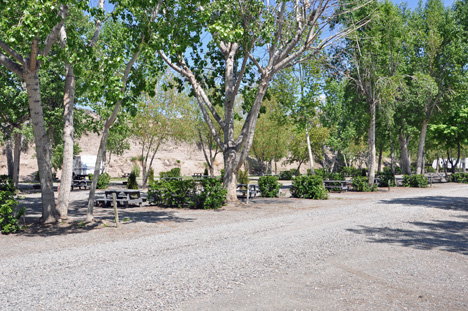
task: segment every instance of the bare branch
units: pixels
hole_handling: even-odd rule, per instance
[[[93,47],[96,44],[99,37],[100,32],[102,23],[101,20],[97,19],[95,23],[95,31],[92,38],[88,44],[89,47]],[[102,10],[104,5],[104,0],[99,0],[98,7],[99,8]]]

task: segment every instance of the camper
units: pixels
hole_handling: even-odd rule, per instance
[[[96,160],[97,156],[93,155],[78,155],[80,156],[75,156],[74,159],[73,172],[75,176],[82,175],[94,174]],[[103,168],[101,164],[101,174]]]
[[[444,168],[444,165],[447,164],[447,169],[451,169],[452,167],[452,165],[450,161],[447,162],[447,159],[439,159],[439,166],[440,168]],[[457,168],[461,168],[468,167],[468,158],[463,159],[461,157],[458,163]],[[434,160],[432,164],[432,166],[435,170],[437,167],[437,160]],[[457,158],[453,158],[451,162],[456,163]]]

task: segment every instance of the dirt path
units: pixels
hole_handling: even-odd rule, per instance
[[[248,206],[241,204],[216,211],[161,209],[154,207],[131,208],[121,211],[121,218],[129,219],[119,230],[111,227],[111,209],[99,209],[96,214],[105,221],[84,227],[76,223],[61,225],[61,230],[35,227],[18,236],[0,236],[0,304],[4,310],[81,310],[85,309],[116,310],[402,310],[468,310],[468,185],[439,184],[427,189],[396,188],[389,192],[332,194],[329,201],[315,201],[288,199],[258,199]],[[77,191],[74,216],[78,222],[83,208]]]

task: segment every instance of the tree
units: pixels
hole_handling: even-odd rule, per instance
[[[265,101],[264,106],[266,110],[265,114],[260,114],[257,124],[253,144],[251,149],[257,160],[261,163],[262,175],[266,173],[266,169],[268,162],[270,165],[270,171],[272,170],[271,165],[272,160],[276,164],[279,160],[287,155],[288,149],[288,142],[292,135],[291,126],[287,123],[283,122],[282,116],[283,112],[276,99],[274,98]],[[277,170],[275,164],[275,173]]]
[[[420,4],[413,14],[411,21],[416,32],[412,44],[412,63],[416,77],[424,77],[423,79],[430,82],[431,90],[427,92],[425,98],[422,98],[423,103],[421,111],[423,118],[420,127],[420,132],[416,166],[416,174],[423,173],[424,150],[427,128],[431,118],[436,110],[441,110],[444,103],[448,104],[459,89],[467,88],[462,82],[466,64],[466,45],[463,41],[464,35],[462,25],[457,23],[453,10],[445,7],[441,0],[428,0],[424,7]]]
[[[341,1],[309,1],[297,2],[287,1],[275,3],[246,0],[235,2],[226,0],[212,1],[180,1],[169,10],[162,10],[164,20],[160,25],[159,36],[170,40],[159,41],[159,54],[169,66],[189,82],[205,120],[223,153],[225,172],[223,186],[228,189],[227,201],[236,201],[237,174],[249,154],[253,141],[258,116],[265,94],[274,75],[281,70],[313,57],[335,40],[348,33],[353,29],[345,28],[317,41],[323,30],[339,15],[344,13]],[[244,94],[245,121],[238,136],[234,136],[235,102],[240,93]],[[211,117],[222,127],[223,139],[218,135]],[[218,104],[224,107],[224,118],[213,107]],[[209,42],[205,45],[200,36],[204,33],[210,34]],[[245,97],[249,86],[253,86],[250,98]],[[184,53],[191,53],[192,62],[187,61]],[[207,91],[216,87],[217,91],[211,95]],[[212,66],[208,75],[206,66]],[[173,25],[182,25],[175,29]]]
[[[193,104],[187,94],[183,92],[179,92],[175,89],[164,84],[170,84],[172,77],[169,75],[160,79],[155,83],[156,87],[155,95],[151,97],[146,94],[142,95],[137,104],[137,112],[131,123],[131,129],[133,136],[140,142],[141,148],[141,155],[143,171],[143,187],[146,186],[149,169],[160,146],[170,140],[174,142],[182,141],[194,136],[194,131],[193,124],[195,119],[191,110]]]
[[[25,0],[16,2],[14,7],[3,1],[0,7],[3,15],[0,24],[0,63],[25,82],[28,95],[28,101],[34,133],[37,159],[41,185],[42,205],[43,205],[41,222],[46,223],[55,222],[58,215],[55,204],[52,180],[50,145],[48,141],[45,126],[38,72],[41,66],[46,59],[58,37],[60,30],[63,26],[68,14],[69,6],[51,1],[38,2]]]

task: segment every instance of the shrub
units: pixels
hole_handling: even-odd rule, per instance
[[[279,175],[279,179],[282,180],[292,180],[292,173],[289,171],[281,171]]]
[[[430,165],[429,166],[425,166],[425,172],[428,173],[435,173],[435,169]]]
[[[352,180],[352,186],[355,191],[364,192],[372,192],[377,190],[377,185],[375,185],[369,186],[368,179],[367,177],[363,176],[354,176]]]
[[[468,183],[468,173],[454,173],[453,175],[452,173],[449,179],[451,182]]]
[[[428,186],[428,178],[421,174],[417,174],[413,175],[404,175],[403,178],[403,186],[408,187],[417,187],[424,188]]]
[[[220,174],[221,172],[220,179],[223,180],[224,180],[224,176],[225,170],[223,169],[221,169],[221,170]]]
[[[209,176],[209,173],[207,168],[205,168],[203,174],[203,176],[206,176],[204,177]]]
[[[154,183],[154,170],[151,166],[149,169],[148,176],[148,181],[150,185],[153,183]]]
[[[380,181],[379,185],[382,187],[395,186],[395,180],[394,175],[390,169],[384,168],[383,172],[377,174],[376,177],[377,177],[381,180]]]
[[[163,178],[168,177],[172,178],[181,177],[181,172],[180,168],[174,168],[169,171],[165,172],[160,172],[160,177]]]
[[[15,209],[18,203],[15,199],[16,190],[11,179],[5,175],[0,175],[0,230],[2,234],[6,234],[19,232],[22,228],[19,224],[19,219],[23,216],[25,212],[24,208],[20,209],[16,214]]]
[[[238,172],[237,179],[237,183],[242,184],[248,184],[249,182],[249,174],[247,169],[244,170],[244,171],[240,169]]]
[[[106,189],[110,183],[110,175],[106,172],[104,173],[99,175],[96,189]]]
[[[196,194],[193,207],[197,208],[210,209],[216,209],[220,208],[225,204],[226,200],[227,191],[222,185],[222,181],[214,178],[206,178],[201,181],[202,189],[200,193]]]
[[[274,176],[263,176],[259,178],[258,185],[262,196],[265,197],[277,197],[280,187],[280,183],[278,182],[278,178]]]
[[[137,177],[134,171],[132,171],[129,175],[127,182],[127,189],[138,189]]]
[[[185,207],[192,208],[215,209],[222,207],[226,200],[227,190],[222,187],[222,181],[214,178],[206,178],[201,181],[201,187],[197,187],[197,183],[193,180],[181,180],[171,179],[167,181],[158,181],[151,185],[148,192],[148,196],[149,200],[157,205],[165,207],[176,207],[181,208]]]
[[[136,174],[134,175],[137,177],[139,177],[141,172],[140,166],[136,163],[134,163],[132,169],[131,173],[132,172]]]
[[[323,179],[319,176],[310,176],[304,175],[306,176],[298,176],[293,179],[291,190],[292,197],[302,198],[313,199],[328,199],[328,193],[323,184]]]

